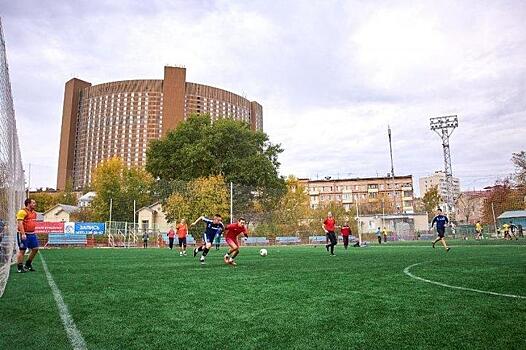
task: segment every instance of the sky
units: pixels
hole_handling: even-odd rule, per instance
[[[453,175],[460,178],[462,190],[480,189],[513,172],[512,153],[526,150],[526,1],[274,1],[205,1],[61,1],[0,0],[0,15],[2,19],[22,156],[26,173],[31,163],[31,187],[56,187],[64,83],[74,77],[96,84],[126,79],[163,79],[163,65],[184,65],[187,70],[187,81],[219,87],[259,102],[264,108],[264,129],[272,142],[281,144],[284,151],[279,157],[281,174],[314,179],[329,176],[336,178],[385,176],[391,169],[387,128],[392,130],[395,175],[412,175],[418,195],[418,179],[444,168],[441,138],[429,128],[429,118],[458,114],[459,123],[450,140]]]

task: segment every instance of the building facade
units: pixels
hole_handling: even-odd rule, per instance
[[[438,193],[443,199],[447,198],[447,192],[445,172],[443,171],[436,171],[433,175],[427,177],[423,177],[419,179],[419,185],[421,197],[422,197],[431,189],[437,185]],[[452,187],[453,199],[457,199],[460,194],[460,183],[458,178],[452,177]]]
[[[63,190],[68,179],[72,179],[74,189],[80,189],[91,183],[92,170],[102,161],[114,157],[119,157],[129,166],[144,166],[146,162],[146,152],[149,142],[162,137],[193,113],[209,114],[213,121],[222,118],[230,118],[248,123],[253,130],[263,130],[263,110],[260,104],[230,92],[218,88],[190,82],[186,82],[186,69],[177,67],[164,67],[164,80],[133,80],[112,82],[95,85],[75,78],[68,81],[65,85],[57,184],[57,188]]]
[[[299,182],[303,184],[309,193],[311,207],[316,208],[323,206],[331,202],[338,202],[342,204],[346,210],[350,210],[351,206],[362,203],[368,203],[378,201],[384,196],[390,199],[395,206],[397,212],[404,213],[414,213],[413,198],[413,188],[412,175],[405,176],[385,177],[341,179],[325,179],[321,180],[299,179]]]

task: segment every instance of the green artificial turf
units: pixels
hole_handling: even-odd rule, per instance
[[[448,254],[440,247],[432,249],[429,242],[381,245],[345,250],[338,244],[335,257],[330,257],[323,247],[267,247],[269,255],[263,258],[258,255],[259,248],[242,248],[235,268],[225,265],[221,259],[226,249],[210,251],[206,266],[200,266],[197,258],[183,257],[167,249],[54,249],[41,252],[71,314],[89,349],[425,349],[430,348],[469,349],[526,349],[526,299],[510,298],[448,288],[412,279],[403,272],[404,268],[417,263],[410,272],[416,276],[450,285],[502,293],[526,296],[526,240],[509,242],[476,241],[451,241],[452,249]],[[13,269],[4,295],[0,300],[0,349],[71,349],[40,259],[33,262],[37,272],[19,274]]]

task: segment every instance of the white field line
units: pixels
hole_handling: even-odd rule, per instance
[[[82,350],[87,349],[86,343],[80,332],[77,328],[72,317],[69,312],[67,306],[64,301],[61,293],[59,289],[54,281],[52,276],[48,269],[47,265],[41,252],[39,253],[40,257],[42,261],[43,268],[45,272],[49,285],[53,293],[54,298],[56,302],[58,310],[66,332],[68,337],[71,344],[75,350]]]
[[[498,296],[507,297],[513,298],[526,299],[526,296],[517,295],[509,294],[505,294],[494,292],[475,289],[458,286],[455,286],[442,283],[426,279],[413,275],[410,271],[412,267],[419,265],[429,262],[430,261],[425,261],[427,262],[422,262],[411,265],[405,268],[403,272],[410,277],[424,282],[433,284],[453,289],[468,291]]]

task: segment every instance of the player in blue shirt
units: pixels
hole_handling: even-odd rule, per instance
[[[197,248],[195,248],[193,253],[194,257],[199,253],[197,252],[203,251],[200,260],[201,264],[205,264],[205,258],[210,250],[215,238],[221,235],[222,231],[224,231],[224,226],[222,222],[222,218],[220,214],[215,214],[212,220],[202,216],[196,220],[190,225],[192,226],[196,225],[200,221],[205,222],[206,226],[205,231],[203,234],[203,243]]]
[[[432,247],[435,248],[435,243],[439,241],[441,241],[447,252],[451,249],[447,246],[445,239],[445,230],[446,226],[449,222],[447,216],[446,216],[442,214],[442,210],[439,208],[437,211],[437,215],[434,217],[432,221],[430,230],[432,229],[435,224],[436,224],[436,228],[438,235],[438,236],[432,243]]]

